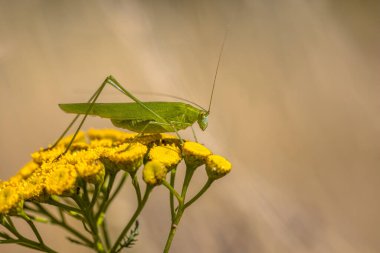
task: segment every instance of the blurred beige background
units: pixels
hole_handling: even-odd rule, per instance
[[[207,106],[217,60],[226,27],[230,27],[217,82],[208,129],[198,135],[199,139],[215,152],[229,158],[234,166],[232,173],[215,184],[200,201],[186,212],[171,252],[253,252],[257,253],[282,252],[380,252],[379,228],[380,154],[380,74],[380,1],[303,1],[299,0],[279,1],[139,1],[135,0],[103,1],[1,1],[0,8],[0,178],[6,179],[15,173],[28,160],[31,152],[54,141],[72,118],[59,110],[57,103],[86,101],[107,75],[112,74],[131,91],[163,92],[177,95]],[[142,228],[138,244],[129,252],[162,252],[169,227],[167,195],[163,188],[154,192],[140,220]],[[133,212],[135,200],[129,183],[110,211],[110,225],[115,236]],[[61,230],[40,225],[48,243],[60,252],[90,252],[66,242]],[[101,101],[127,101],[114,90],[108,89],[102,96]],[[110,121],[91,118],[84,127],[111,127]],[[0,252],[30,252],[18,246],[0,246]],[[194,179],[193,192],[205,181],[202,170]],[[144,100],[158,100],[154,95],[139,95]]]

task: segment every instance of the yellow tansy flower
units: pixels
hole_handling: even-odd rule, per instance
[[[143,180],[149,185],[155,186],[161,183],[163,179],[165,179],[167,172],[167,170],[163,164],[158,161],[153,160],[145,164],[143,171]]]
[[[50,149],[42,149],[39,151],[32,153],[31,157],[36,164],[40,165],[45,162],[49,162],[53,161],[61,155],[65,151],[65,147],[61,146],[57,146],[57,147]]]
[[[20,193],[22,196],[24,200],[37,200],[42,202],[45,197],[47,197],[48,196],[44,196],[45,180],[46,175],[44,175],[40,169],[38,169],[26,179],[21,182],[20,181],[19,189]]]
[[[152,133],[154,134],[146,134],[140,135],[135,138],[135,141],[145,145],[148,145],[152,143],[156,142],[156,141],[161,139],[161,134],[157,133]]]
[[[73,152],[79,151],[82,150],[86,150],[90,147],[89,146],[87,143],[83,142],[76,142],[78,143],[73,143],[70,148],[70,151]]]
[[[61,162],[57,162],[55,163],[47,164],[47,166],[51,166],[53,167],[50,172],[48,176],[46,177],[45,186],[48,194],[57,195],[67,195],[65,194],[71,195],[71,190],[75,189],[77,177],[78,175],[73,165]]]
[[[67,136],[61,139],[59,143],[58,142],[58,146],[64,146],[64,147],[68,145],[70,143],[73,136],[74,135],[71,135]],[[83,131],[79,131],[73,143],[81,142],[85,142],[85,135]]]
[[[93,139],[95,140],[91,140],[90,145],[89,143],[90,148],[107,147],[111,147],[114,146],[114,142],[110,139]]]
[[[17,190],[17,187],[9,184],[10,183],[5,182],[1,182],[0,185],[0,214],[7,214],[12,211],[12,209],[16,208],[17,206],[22,200]]]
[[[220,178],[224,176],[231,171],[232,166],[230,162],[225,159],[224,157],[217,155],[211,155],[207,157],[206,164],[206,170],[209,178],[214,180]]]
[[[76,170],[81,178],[83,178],[86,182],[93,183],[98,183],[102,181],[104,177],[105,173],[104,165],[99,161],[99,155],[97,151],[93,149],[83,150],[79,151],[66,155],[62,158],[68,163],[74,165]]]
[[[185,142],[183,145],[183,149],[184,159],[187,165],[195,168],[200,166],[200,165],[204,164],[207,157],[213,153],[208,149],[199,143],[195,142]]]
[[[153,160],[161,162],[168,170],[168,171],[175,167],[181,160],[181,152],[179,148],[177,146],[173,145],[165,145],[163,146],[155,146],[151,148],[148,156],[150,160]]]
[[[145,145],[138,143],[126,143],[114,148],[104,149],[100,155],[103,159],[102,160],[105,164],[107,170],[111,166],[119,169],[124,170],[132,174],[134,174],[141,165],[142,165],[143,159],[147,151],[147,147]]]
[[[87,135],[89,136],[90,140],[100,140],[109,139],[113,141],[124,142],[129,139],[130,139],[134,138],[136,134],[124,132],[113,129],[99,129],[101,130],[94,129],[90,129],[89,131],[88,129]]]
[[[26,178],[28,178],[34,171],[40,167],[38,164],[33,161],[30,161],[19,170],[17,174],[18,175],[25,179]]]
[[[159,145],[163,143],[171,144],[172,143],[179,144],[180,142],[180,140],[175,136],[170,134],[162,133],[153,133],[149,134],[145,134],[137,136],[134,140],[148,146],[154,143]]]

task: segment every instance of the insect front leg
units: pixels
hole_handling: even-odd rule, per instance
[[[89,113],[92,109],[94,104],[103,90],[105,86],[109,83],[109,77],[107,77],[100,86],[86,103],[90,103],[90,105],[79,125],[70,141],[65,150],[60,156],[66,153],[69,149],[74,141],[85,121]],[[62,139],[71,128],[78,119],[80,115],[81,114],[77,114],[57,140],[50,148],[54,148]]]
[[[192,133],[196,143],[197,142],[198,142],[196,134],[194,129],[192,125],[189,127],[191,127]]]

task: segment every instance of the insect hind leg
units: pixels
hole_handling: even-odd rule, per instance
[[[87,103],[91,103],[80,123],[65,150],[61,155],[56,158],[57,159],[66,153],[67,153],[78,134],[84,123],[90,111],[92,110],[93,106],[101,93],[106,85],[107,84],[109,83],[109,77],[107,77],[99,87],[90,98],[87,102]],[[81,114],[77,114],[64,131],[52,146],[53,147],[51,147],[47,149],[51,149],[57,146],[58,144],[78,119],[80,115]]]
[[[170,122],[169,122],[150,108],[132,94],[126,89],[111,75],[106,79],[110,85],[130,98],[138,104],[143,108],[148,111],[156,118],[156,122],[153,123],[159,123],[165,125],[169,125],[175,129],[175,132],[177,136],[181,141],[182,143],[182,139],[174,125]]]

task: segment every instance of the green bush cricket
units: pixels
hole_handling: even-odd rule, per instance
[[[65,152],[68,150],[82,126],[88,115],[97,116],[110,119],[113,125],[117,127],[127,129],[140,134],[149,133],[156,133],[175,132],[178,138],[182,141],[178,131],[191,127],[196,121],[203,132],[208,127],[208,119],[218,71],[224,46],[225,39],[224,38],[218,60],[211,93],[208,110],[190,101],[181,99],[194,105],[192,105],[182,102],[142,102],[126,89],[111,75],[106,78],[101,85],[92,96],[87,103],[81,103],[59,104],[60,109],[68,113],[73,113],[77,115],[56,142],[53,147],[61,140],[79,117],[80,115],[84,115],[74,135]],[[95,103],[107,83],[134,101],[129,103]],[[174,96],[168,96],[170,97],[179,98]]]

